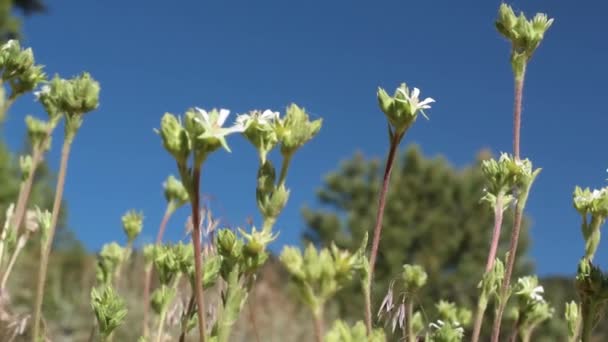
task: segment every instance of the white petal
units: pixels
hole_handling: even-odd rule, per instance
[[[418,105],[420,106],[427,105],[431,103],[434,103],[435,101],[435,100],[429,97],[420,102],[419,103]]]
[[[202,117],[205,124],[210,125],[210,119],[208,113],[204,110],[198,107],[195,107],[195,109],[200,115]]]
[[[223,125],[227,118],[230,112],[229,110],[225,109],[220,109],[219,114],[219,116],[216,122],[217,125],[221,127]]]
[[[419,89],[415,87],[412,92],[411,94],[411,98],[414,99],[418,99],[419,95],[420,95],[420,91]]]

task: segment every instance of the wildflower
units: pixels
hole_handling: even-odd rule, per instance
[[[429,109],[431,104],[436,101],[429,97],[421,101],[419,100],[420,90],[416,87],[410,92],[405,83],[402,83],[391,98],[384,89],[378,88],[377,96],[380,108],[384,113],[397,135],[402,136],[405,132],[413,123],[416,119],[419,112],[427,119],[424,109]]]
[[[243,125],[237,122],[234,126],[226,128],[221,126],[223,126],[230,112],[226,109],[214,110],[208,112],[200,108],[196,107],[194,120],[200,124],[204,130],[203,133],[198,136],[199,139],[208,140],[211,142],[219,142],[226,150],[230,152],[230,150],[225,140],[225,136],[226,136],[232,133],[241,132],[245,129]]]

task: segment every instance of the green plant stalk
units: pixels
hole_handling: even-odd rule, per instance
[[[161,311],[159,318],[156,336],[156,342],[162,342],[163,340],[162,338],[165,322],[168,307],[164,307]],[[181,274],[178,274],[173,281],[171,287],[172,290],[177,291],[177,288],[179,284],[179,282],[181,278]],[[166,306],[170,305],[169,304],[168,302]]]
[[[7,283],[12,270],[18,257],[18,256],[24,247],[29,236],[29,233],[24,233],[27,235],[20,237],[19,239],[15,249],[12,255],[6,270],[2,277],[2,279],[0,285],[0,289],[2,289],[6,288]],[[23,237],[23,241],[21,238]]]
[[[492,342],[498,342],[499,338],[502,319],[507,302],[507,298],[510,285],[510,281],[515,261],[522,221],[525,203],[525,199],[521,202],[521,197],[519,202],[515,209],[515,220],[512,233],[506,271],[500,290],[500,297],[501,299],[493,325],[492,336]],[[525,195],[522,197],[527,197],[528,188]]]
[[[204,311],[205,310],[204,299],[204,294],[202,284],[203,271],[202,266],[201,240],[200,221],[200,208],[199,204],[200,198],[200,179],[201,169],[200,165],[196,165],[193,171],[193,188],[191,192],[192,221],[193,225],[192,241],[194,250],[195,264],[195,269],[194,290],[196,300],[198,321],[199,339],[201,342],[205,341],[206,337],[205,333],[206,327]]]
[[[588,342],[592,341],[592,333],[594,325],[593,323],[593,319],[595,315],[595,309],[594,305],[587,300],[584,300],[582,304],[581,310],[582,316],[582,323],[581,342]]]
[[[523,195],[524,199],[520,198],[515,210],[515,220],[512,233],[509,251],[508,263],[505,275],[500,291],[501,301],[493,324],[492,337],[492,342],[498,342],[500,331],[502,318],[507,300],[506,296],[509,289],[510,280],[516,255],[524,206],[530,189],[528,188]],[[520,63],[516,62],[516,51],[513,47],[512,56],[512,65],[514,72],[514,101],[513,150],[515,160],[520,160],[520,140],[521,118],[523,91],[527,61]]]
[[[56,227],[58,220],[63,194],[68,163],[69,156],[71,148],[72,139],[65,139],[63,145],[61,155],[60,167],[57,182],[50,227],[47,240],[42,247],[41,253],[41,257],[35,303],[33,320],[32,325],[32,342],[37,342],[40,332],[40,327],[41,313],[48,263],[53,242]]]
[[[494,226],[491,243],[486,265],[485,274],[491,271],[494,265],[500,239],[503,216],[503,203],[502,203],[504,194],[502,190],[496,195],[496,199],[494,211]],[[477,307],[472,337],[471,338],[471,342],[478,342],[482,324],[484,319],[485,311],[487,307],[487,299],[480,296]]]
[[[513,151],[515,159],[520,159],[520,136],[521,120],[522,106],[523,90],[525,77],[526,67],[526,62],[520,65],[522,66],[517,66],[513,65],[515,77],[514,102],[514,116],[513,139]]]
[[[230,272],[228,276],[228,282],[223,309],[217,322],[217,332],[218,342],[228,342],[231,334],[232,328],[238,319],[238,315],[247,296],[247,290],[239,282],[239,268],[237,264]]]
[[[146,268],[144,284],[144,296],[143,328],[142,335],[146,338],[148,335],[148,328],[149,310],[150,306],[149,301],[151,282],[152,272],[153,268],[150,264],[150,266]],[[160,245],[169,219],[175,210],[175,206],[169,201],[163,217],[160,224],[159,230],[157,234],[156,241],[156,245]]]
[[[278,186],[285,185],[286,178],[289,167],[293,154],[294,153],[290,153],[288,154],[284,154],[279,179]]]
[[[574,334],[571,336],[569,336],[568,341],[571,342],[577,342],[579,341],[578,337],[580,333],[582,322],[582,315],[580,315],[577,317]]]
[[[324,324],[323,311],[324,313],[323,307],[323,303],[320,303],[317,309],[313,311],[313,315],[314,329],[315,334],[316,342],[323,342],[324,334]]]
[[[181,331],[179,339],[179,342],[185,342],[185,340],[187,332],[187,324],[190,317],[193,314],[195,302],[195,298],[194,293],[190,298],[187,311],[185,313],[182,317],[181,327]]]
[[[414,332],[413,325],[413,299],[410,298],[407,302],[406,305],[406,318],[407,334],[407,338],[409,342],[415,342],[417,341],[417,337]]]
[[[367,286],[365,303],[366,304],[365,313],[367,333],[370,334],[372,330],[371,297],[371,291],[374,269],[377,256],[382,227],[383,216],[389,187],[389,184],[392,168],[399,144],[404,134],[392,133],[390,141],[390,146],[385,168],[382,187],[380,192],[378,208],[374,230],[374,236],[371,249],[369,265],[369,277]]]
[[[32,165],[31,170],[26,180],[25,180],[20,188],[20,193],[19,191],[17,202],[10,226],[15,227],[15,229],[19,229],[20,226],[25,215],[26,207],[32,188],[35,177],[35,173],[40,162],[41,162],[43,153],[41,147],[34,147],[32,153]],[[44,145],[48,140],[48,134],[46,139]]]
[[[487,307],[487,302],[485,299],[482,303],[482,299],[480,296],[477,306],[474,325],[473,331],[471,339],[471,342],[478,342],[485,312]]]

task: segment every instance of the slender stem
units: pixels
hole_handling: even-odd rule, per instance
[[[500,239],[501,230],[503,218],[503,193],[499,192],[496,197],[496,200],[494,214],[494,226],[492,238],[487,260],[485,272],[486,273],[490,272],[493,268],[496,257],[498,246]]]
[[[188,308],[186,312],[185,317],[183,315],[182,318],[181,333],[179,338],[179,342],[185,342],[185,340],[187,332],[187,325],[189,317],[192,315],[194,308],[195,301],[195,297],[193,296],[192,295],[189,301]]]
[[[514,112],[513,143],[513,151],[515,159],[520,159],[520,132],[521,122],[522,102],[525,73],[526,68],[525,63],[520,73],[516,75],[515,80],[514,103]]]
[[[285,154],[287,155],[283,155],[283,159],[280,173],[279,182],[279,186],[284,185],[286,180],[287,173],[291,160],[293,154]]]
[[[196,297],[199,335],[200,342],[204,342],[206,337],[205,332],[206,326],[204,312],[205,308],[204,301],[204,296],[202,284],[202,262],[201,243],[200,220],[200,211],[199,204],[200,196],[199,192],[200,184],[200,166],[196,166],[193,171],[193,188],[191,201],[192,211],[193,234],[192,238],[195,260],[195,267],[194,292]]]
[[[26,206],[30,195],[35,177],[35,173],[36,169],[42,158],[42,149],[34,146],[32,154],[32,166],[29,174],[27,178],[20,189],[15,210],[13,216],[11,220],[12,222],[10,226],[15,227],[12,229],[19,229],[20,226],[25,215]]]
[[[144,284],[144,290],[143,301],[144,305],[143,320],[143,336],[146,337],[148,336],[148,327],[149,311],[150,305],[149,300],[151,283],[152,271],[152,266],[146,268]],[[169,202],[160,224],[159,230],[156,239],[156,245],[160,245],[169,219],[174,211],[173,206],[171,202]]]
[[[523,214],[523,205],[519,202],[515,209],[515,220],[512,233],[508,257],[507,260],[507,266],[504,279],[500,289],[500,298],[501,298],[493,326],[492,337],[492,342],[498,342],[500,332],[502,317],[506,306],[511,277],[516,257],[517,250]]]
[[[582,314],[582,325],[581,342],[590,342],[592,337],[593,323],[594,315],[594,311],[591,303],[587,302],[583,302],[581,310]]]
[[[28,235],[23,235],[25,236],[21,236],[13,253],[10,260],[8,265],[6,271],[3,276],[0,285],[0,290],[6,288],[6,285],[11,272],[14,265],[28,238]]]
[[[371,285],[373,282],[373,276],[375,264],[377,256],[384,212],[392,168],[400,140],[404,135],[396,133],[392,135],[388,157],[386,162],[381,191],[379,197],[379,201],[375,227],[374,228],[374,236],[372,244],[370,258],[369,281],[366,301],[366,325],[368,334],[371,333],[372,327],[371,316]]]
[[[323,342],[324,335],[324,331],[323,304],[321,304],[318,309],[313,312],[314,327],[315,337],[317,342]]]
[[[32,326],[32,341],[35,342],[38,340],[40,329],[41,309],[43,300],[47,269],[57,223],[60,211],[67,170],[68,162],[71,146],[71,140],[65,140],[62,149],[60,166],[57,183],[51,219],[51,225],[48,234],[47,240],[42,248],[42,254],[40,264],[34,312],[34,320]]]
[[[413,325],[413,300],[409,299],[406,304],[406,315],[407,337],[409,342],[416,342],[417,340],[417,336],[415,336]]]
[[[500,239],[501,230],[503,218],[503,193],[499,192],[496,197],[496,200],[494,214],[494,226],[490,248],[488,255],[485,272],[486,274],[492,270],[496,257],[498,246]],[[487,308],[487,304],[481,303],[482,298],[480,297],[478,302],[471,342],[478,342],[486,308]]]
[[[371,282],[367,281],[364,285],[363,283],[364,291],[365,309],[365,318],[367,334],[370,335],[372,330],[372,325],[371,304],[371,294],[370,296],[371,290]]]
[[[478,302],[475,319],[472,337],[470,342],[478,342],[479,340],[481,328],[483,321],[484,316],[487,306],[480,302]]]
[[[165,309],[163,309],[160,314],[157,330],[156,339],[157,342],[161,342],[162,341],[162,337],[165,319],[167,310]]]

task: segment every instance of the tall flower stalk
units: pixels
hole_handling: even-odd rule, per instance
[[[73,141],[83,121],[83,115],[98,107],[100,87],[97,81],[93,80],[87,72],[70,80],[57,81],[55,89],[48,92],[53,97],[49,99],[58,110],[57,112],[65,113],[65,136],[61,154],[60,166],[51,216],[51,222],[46,241],[41,245],[41,255],[32,327],[32,341],[36,342],[40,337],[40,327],[41,313],[48,263],[60,211],[67,171],[68,161]]]
[[[367,281],[363,284],[365,301],[365,323],[369,335],[372,330],[372,315],[371,292],[375,264],[377,257],[382,228],[382,224],[393,164],[398,151],[398,147],[406,132],[415,121],[419,113],[425,116],[423,109],[430,109],[430,103],[436,102],[432,97],[419,101],[420,89],[414,88],[411,93],[404,82],[395,92],[394,96],[389,96],[384,89],[379,88],[377,95],[380,107],[386,116],[389,122],[388,130],[389,132],[389,150],[384,172],[382,185],[379,196],[377,212],[369,261],[368,273],[365,277]]]
[[[544,37],[545,33],[552,24],[554,19],[550,19],[544,14],[538,13],[529,21],[522,12],[517,17],[511,7],[503,3],[500,7],[496,24],[497,30],[512,43],[511,56],[511,63],[513,70],[515,83],[514,106],[513,151],[515,162],[520,162],[520,137],[521,115],[524,80],[527,64]],[[530,178],[525,180],[520,191],[514,213],[514,220],[505,275],[500,291],[500,302],[494,322],[492,332],[492,342],[498,342],[502,319],[507,300],[508,293],[510,289],[510,280],[517,254],[517,250],[525,203],[532,183],[539,170],[535,170]]]
[[[182,183],[172,175],[163,183],[165,198],[167,202],[167,206],[159,227],[156,238],[156,246],[161,245],[168,221],[174,212],[188,201],[188,194]],[[144,337],[148,336],[149,299],[152,274],[152,264],[145,266],[143,303],[144,307],[143,318],[143,330],[142,332]]]
[[[221,109],[208,112],[199,108],[194,108],[186,112],[183,125],[173,114],[166,113],[161,120],[161,127],[158,132],[161,136],[165,149],[175,158],[182,182],[188,193],[192,211],[192,242],[194,253],[194,262],[195,270],[193,286],[193,292],[197,307],[198,327],[200,341],[205,341],[206,337],[205,308],[202,279],[203,277],[201,245],[200,190],[200,178],[202,166],[209,154],[222,147],[230,151],[225,139],[227,135],[237,132],[241,132],[245,129],[239,123],[227,129],[223,126],[229,114],[229,110]],[[192,159],[192,166],[187,165],[190,158]]]

